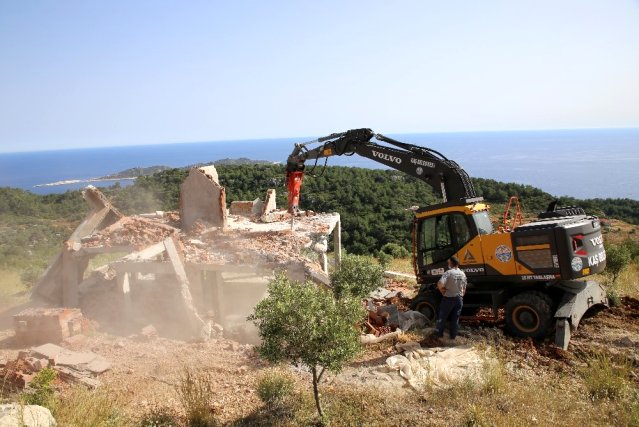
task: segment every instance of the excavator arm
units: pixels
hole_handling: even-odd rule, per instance
[[[363,128],[337,133],[308,142],[296,144],[293,151],[288,157],[286,170],[287,178],[289,212],[294,214],[298,212],[300,192],[303,179],[306,161],[335,156],[348,156],[356,154],[370,159],[394,169],[398,170],[423,181],[432,187],[435,192],[444,202],[471,199],[478,200],[475,190],[469,176],[461,166],[434,150],[419,146],[400,142],[380,134],[376,134],[370,129]],[[308,147],[315,144],[321,144],[312,148]],[[387,144],[382,146],[379,142]]]

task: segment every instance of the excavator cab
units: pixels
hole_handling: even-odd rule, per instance
[[[452,204],[438,205],[416,212],[413,226],[414,246],[415,252],[414,257],[416,276],[425,282],[441,275],[446,269],[447,259],[456,254],[460,260],[467,275],[485,274],[480,236],[492,234],[494,230],[488,211],[488,205],[481,203],[481,199],[477,198],[466,204]]]

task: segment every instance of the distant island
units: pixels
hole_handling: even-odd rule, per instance
[[[40,184],[35,185],[34,187],[48,187],[66,185],[70,184],[128,180],[134,180],[139,177],[144,176],[148,176],[171,169],[172,167],[164,165],[156,165],[147,167],[135,167],[101,177],[84,179],[74,179],[58,181],[50,183]],[[242,157],[243,158],[227,158],[205,163],[200,163],[183,167],[182,169],[189,169],[193,167],[199,167],[211,165],[238,165],[261,164],[266,164],[271,165],[280,163],[266,160],[254,160]]]

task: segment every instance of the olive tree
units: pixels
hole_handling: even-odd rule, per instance
[[[348,298],[336,300],[330,292],[311,282],[299,283],[291,281],[283,274],[278,274],[268,287],[268,296],[257,305],[249,318],[258,328],[262,343],[257,349],[261,357],[272,362],[287,362],[294,365],[302,364],[309,368],[312,375],[313,392],[319,417],[324,418],[320,399],[319,384],[326,370],[339,373],[345,363],[357,355],[360,350],[359,333],[356,326],[363,316],[363,308],[359,301]]]

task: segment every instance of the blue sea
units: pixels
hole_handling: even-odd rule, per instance
[[[532,185],[557,196],[568,195],[580,198],[603,198],[610,197],[639,199],[639,129],[589,129],[578,130],[440,133],[388,135],[398,140],[433,148],[463,166],[471,176]],[[284,163],[295,142],[303,142],[313,138],[271,139],[147,145],[0,154],[0,186],[17,187],[40,194],[60,192],[85,187],[87,183],[80,183],[48,187],[34,187],[39,184],[78,179],[84,180],[103,176],[133,167],[160,165],[177,167],[229,158],[243,157]],[[330,157],[328,164],[333,165],[381,168],[382,166],[368,159],[353,157]],[[95,186],[112,185],[114,182],[93,182]],[[132,181],[123,181],[121,185],[127,185]]]

